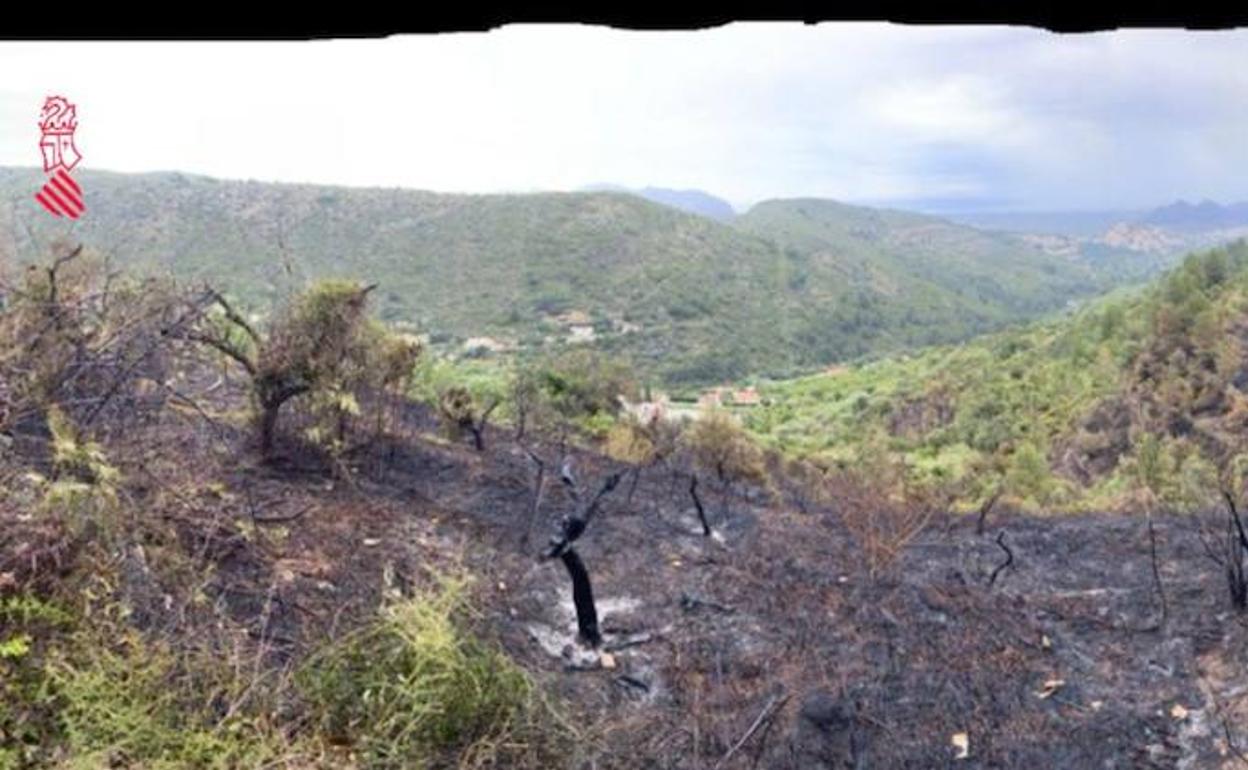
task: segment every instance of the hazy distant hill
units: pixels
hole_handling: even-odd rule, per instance
[[[1161,250],[1180,254],[1192,248],[1226,242],[1241,236],[1248,225],[1248,202],[1224,205],[1207,200],[1194,204],[1181,200],[1155,209],[1055,212],[978,212],[951,214],[948,218],[976,227],[1022,234],[1056,235],[1114,246],[1124,228],[1147,228],[1139,232],[1152,232],[1171,244]]]
[[[1194,205],[1181,202],[1145,211],[1009,212],[962,214],[955,217],[960,222],[999,231],[1015,233],[1049,251],[1078,255],[1083,261],[1115,274],[1124,282],[1144,279],[1173,264],[1184,254],[1192,250],[1226,243],[1248,234],[1248,203],[1224,207],[1210,202]]]
[[[1096,237],[1117,223],[1135,221],[1147,212],[1128,210],[1105,210],[1101,211],[1020,211],[971,212],[945,215],[951,220],[979,228],[1019,233],[1063,235],[1073,237]]]
[[[736,215],[734,208],[726,201],[701,190],[693,189],[675,189],[649,186],[637,189],[610,184],[589,185],[583,190],[594,192],[627,192],[660,204],[691,213],[697,214],[721,221],[728,221]]]
[[[261,310],[282,291],[311,277],[346,276],[381,282],[377,298],[384,319],[410,323],[452,344],[483,334],[530,348],[576,337],[629,355],[670,382],[707,382],[757,373],[779,374],[898,346],[950,341],[1063,307],[1072,298],[1093,294],[1114,282],[1104,271],[1050,254],[1009,236],[988,234],[930,217],[850,207],[824,201],[778,201],[761,204],[730,226],[618,192],[464,195],[405,190],[225,181],[177,173],[132,175],[82,172],[89,213],[75,226],[49,216],[31,199],[43,176],[35,169],[0,169],[0,254],[30,256],[56,233],[68,232],[124,262],[169,268],[180,276],[208,278],[236,292]]]
[[[702,191],[693,189],[680,190],[652,187],[647,187],[637,191],[642,197],[658,203],[723,221],[733,218],[736,214],[734,208],[726,201]]]
[[[1141,223],[1180,230],[1208,230],[1244,227],[1248,226],[1248,202],[1224,205],[1208,200],[1193,204],[1182,200],[1150,211],[1140,218]]]

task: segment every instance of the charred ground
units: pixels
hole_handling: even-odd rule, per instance
[[[506,429],[495,429],[483,453],[436,437],[436,415],[421,405],[406,406],[399,431],[353,457],[354,483],[343,482],[310,450],[286,442],[276,462],[257,463],[247,433],[166,402],[149,424],[130,426],[108,452],[134,459],[121,467],[144,514],[171,519],[184,552],[215,567],[206,592],[276,667],[368,618],[382,599],[387,574],[401,587],[458,564],[478,578],[479,632],[493,637],[562,699],[594,738],[580,749],[600,767],[1234,767],[1248,741],[1247,628],[1229,607],[1221,573],[1207,556],[1191,516],[1158,519],[1162,575],[1170,613],[1160,628],[1143,519],[1121,516],[991,517],[986,535],[976,535],[973,518],[940,519],[912,541],[887,577],[866,576],[858,544],[838,521],[836,505],[804,514],[756,489],[730,495],[727,515],[720,495],[710,492],[714,537],[703,537],[678,468],[644,472],[629,505],[622,491],[610,495],[579,545],[593,577],[609,658],[577,646],[567,576],[555,561],[538,562],[544,540],[577,505],[561,485],[551,485],[533,522],[534,464]],[[198,622],[176,598],[180,589],[141,561],[142,547],[134,544],[122,588],[145,632],[174,637],[195,633]],[[35,526],[9,523],[4,534],[5,568],[23,581],[42,573]],[[211,415],[243,405],[246,394],[190,378],[184,394]],[[588,451],[568,449],[586,485],[620,469],[617,463]],[[953,736],[966,733],[969,757],[958,760]],[[170,489],[210,490],[183,500]]]
[[[64,407],[79,424],[98,413],[88,434],[118,472],[122,517],[88,527],[20,503],[31,472],[56,477],[56,436],[39,414],[14,419],[4,458],[6,491],[0,542],[0,591],[7,597],[93,589],[111,595],[125,610],[117,624],[174,649],[199,648],[259,681],[285,676],[321,647],[367,624],[387,602],[419,593],[450,571],[473,576],[471,632],[505,650],[560,704],[561,738],[468,755],[454,743],[428,764],[446,766],[630,768],[1055,767],[1233,767],[1248,764],[1248,624],[1230,600],[1215,544],[1223,514],[1154,517],[1156,575],[1146,517],[1123,515],[1026,516],[989,510],[983,523],[933,507],[908,526],[893,559],[871,562],[859,518],[891,510],[886,498],[802,495],[773,456],[768,483],[724,483],[704,473],[701,497],[712,533],[706,536],[690,490],[691,461],[680,456],[638,467],[534,429],[519,441],[512,426],[482,427],[479,451],[471,437],[446,438],[438,408],[386,396],[384,425],[362,441],[330,452],[302,441],[298,419],[285,419],[267,458],[257,451],[247,377],[175,334],[160,332],[128,358],[92,359],[109,378],[81,380],[76,391],[90,396]],[[557,560],[541,559],[548,538],[576,516],[615,473],[625,479],[605,494],[576,546],[591,575],[603,639],[596,649],[580,643],[568,576]],[[294,738],[314,730],[298,700],[275,703],[270,719]],[[367,765],[346,734],[323,763]],[[221,709],[225,720],[253,694],[250,686]],[[118,766],[140,766],[122,751],[104,760]],[[306,767],[314,762],[295,754],[276,764]],[[66,761],[54,748],[33,761]]]

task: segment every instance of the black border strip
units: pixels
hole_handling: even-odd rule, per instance
[[[847,0],[824,3],[774,1],[686,5],[607,2],[582,7],[536,3],[489,7],[456,2],[402,5],[360,4],[339,6],[339,15],[325,19],[322,5],[261,7],[220,3],[143,7],[101,3],[82,9],[41,4],[29,6],[27,17],[9,18],[0,28],[1,40],[295,40],[341,38],[378,38],[396,35],[447,32],[483,32],[513,23],[577,23],[631,30],[688,30],[712,28],[736,21],[782,21],[812,23],[824,21],[886,21],[904,24],[985,24],[1035,27],[1057,32],[1091,32],[1127,28],[1218,29],[1248,26],[1248,2],[1163,2],[1159,0],[1081,4],[1032,0],[971,0],[925,4],[904,0]]]

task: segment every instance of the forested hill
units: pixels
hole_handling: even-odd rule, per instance
[[[769,406],[752,411],[747,424],[771,444],[824,463],[855,461],[879,451],[902,456],[914,474],[968,484],[967,497],[978,503],[999,493],[1015,505],[1047,511],[1075,508],[1140,510],[1144,491],[1166,506],[1197,507],[1215,505],[1219,474],[1248,470],[1248,243],[1241,242],[1188,256],[1181,265],[1150,285],[1095,301],[1071,316],[986,336],[964,345],[932,348],[913,356],[899,356],[840,371],[771,384],[761,389]]]
[[[986,233],[927,217],[844,206],[825,201],[785,201],[762,204],[730,224],[688,214],[626,194],[603,192],[467,195],[406,190],[226,181],[180,173],[130,174],[84,171],[77,176],[86,191],[88,213],[74,225],[45,215],[30,196],[43,180],[38,169],[0,169],[0,252],[10,261],[32,258],[57,234],[69,234],[125,265],[166,267],[182,277],[211,279],[263,313],[286,290],[316,276],[362,277],[379,283],[378,304],[383,319],[410,324],[449,349],[479,335],[526,349],[578,339],[634,358],[644,370],[671,383],[706,383],[753,374],[785,374],[868,353],[959,340],[1013,321],[1040,316],[1113,285],[1113,274],[1075,259],[1054,256],[1011,236]]]

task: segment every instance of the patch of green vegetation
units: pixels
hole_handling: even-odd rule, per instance
[[[393,768],[434,766],[452,756],[460,767],[556,767],[569,748],[570,727],[523,670],[498,649],[478,639],[467,629],[470,609],[463,580],[445,580],[438,589],[385,606],[375,621],[333,642],[308,658],[292,679],[254,670],[249,662],[223,657],[222,652],[169,643],[144,634],[125,623],[124,607],[111,603],[95,604],[89,614],[31,595],[8,596],[0,606],[0,768],[255,768],[267,766]],[[301,714],[311,722],[295,730],[290,717]]]
[[[467,607],[464,583],[451,580],[430,593],[383,607],[378,621],[341,639],[309,660],[295,678],[309,705],[317,727],[331,742],[347,744],[372,768],[397,768],[426,766],[450,751],[479,763],[495,764],[502,756],[553,757],[555,747],[545,729],[551,713],[527,675],[500,652],[464,632],[461,625]]]
[[[241,695],[223,680],[227,672],[206,660],[177,654],[165,645],[145,639],[132,629],[102,638],[89,629],[51,649],[44,671],[46,692],[55,694],[56,713],[68,759],[67,768],[92,768],[118,765],[151,768],[231,768],[260,766],[287,752],[282,736],[255,713],[218,714],[218,705],[228,709],[228,695]]]
[[[1035,509],[1105,507],[1131,501],[1142,483],[1133,477],[1138,445],[1152,435],[1169,454],[1152,464],[1165,477],[1150,484],[1168,490],[1170,504],[1181,504],[1180,488],[1193,488],[1229,455],[1241,450],[1243,414],[1248,413],[1248,371],[1243,364],[1248,325],[1248,247],[1243,243],[1195,255],[1146,289],[1117,292],[1065,318],[986,336],[961,345],[939,347],[851,367],[843,371],[766,384],[761,389],[767,405],[749,413],[746,426],[769,446],[829,464],[857,463],[872,437],[878,437],[919,476],[943,476],[965,484],[965,504],[976,504],[1002,489],[1019,506]]]

